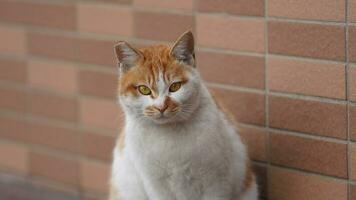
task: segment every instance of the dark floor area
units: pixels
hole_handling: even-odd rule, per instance
[[[41,186],[31,183],[21,178],[11,175],[4,174],[0,174],[0,200],[81,200],[81,198],[75,195],[60,192]]]

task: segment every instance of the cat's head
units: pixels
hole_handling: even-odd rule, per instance
[[[159,124],[184,121],[189,119],[199,105],[200,85],[200,80],[199,75],[195,67],[194,44],[193,34],[189,30],[177,39],[173,46],[165,45],[152,46],[145,48],[137,49],[124,42],[120,42],[115,46],[115,50],[119,63],[120,68],[119,89],[119,95],[120,101],[125,111],[139,119]]]

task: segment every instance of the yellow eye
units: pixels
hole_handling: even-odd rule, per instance
[[[169,88],[169,92],[174,92],[178,91],[181,87],[182,83],[181,85],[181,82],[175,82],[174,84],[173,82]]]
[[[151,94],[151,90],[146,86],[145,85],[141,85],[139,86],[138,87],[138,91],[143,95],[150,95]]]

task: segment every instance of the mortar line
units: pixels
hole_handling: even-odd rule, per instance
[[[352,174],[352,165],[351,167],[352,153],[350,131],[350,91],[349,87],[350,83],[349,76],[349,64],[350,66],[349,59],[349,51],[348,47],[349,43],[349,11],[349,5],[350,1],[346,0],[345,9],[345,63],[346,61],[345,69],[345,91],[347,103],[347,124],[346,122],[347,128],[346,126],[347,132],[347,166],[348,182],[347,186],[348,200],[352,200],[352,196],[351,192],[352,192],[351,188]]]

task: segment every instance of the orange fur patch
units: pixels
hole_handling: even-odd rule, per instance
[[[120,150],[121,151],[124,149],[125,145],[125,137],[126,135],[124,130],[123,129],[120,133],[119,138],[118,136],[117,146]]]
[[[174,58],[170,53],[170,47],[166,45],[158,45],[145,48],[142,48],[138,50],[142,55],[142,56],[137,62],[136,66],[133,67],[128,71],[122,75],[119,84],[119,95],[125,95],[130,94],[134,96],[140,95],[139,94],[136,87],[139,85],[145,85],[151,88],[153,98],[157,97],[157,88],[156,81],[158,80],[159,72],[162,72],[165,83],[171,83],[172,80],[176,78],[181,80],[184,84],[187,80],[186,69],[179,63]]]
[[[248,160],[246,163],[245,177],[244,180],[242,188],[242,193],[246,192],[252,185],[255,180],[253,179],[255,179],[253,171],[251,165],[250,161]]]

